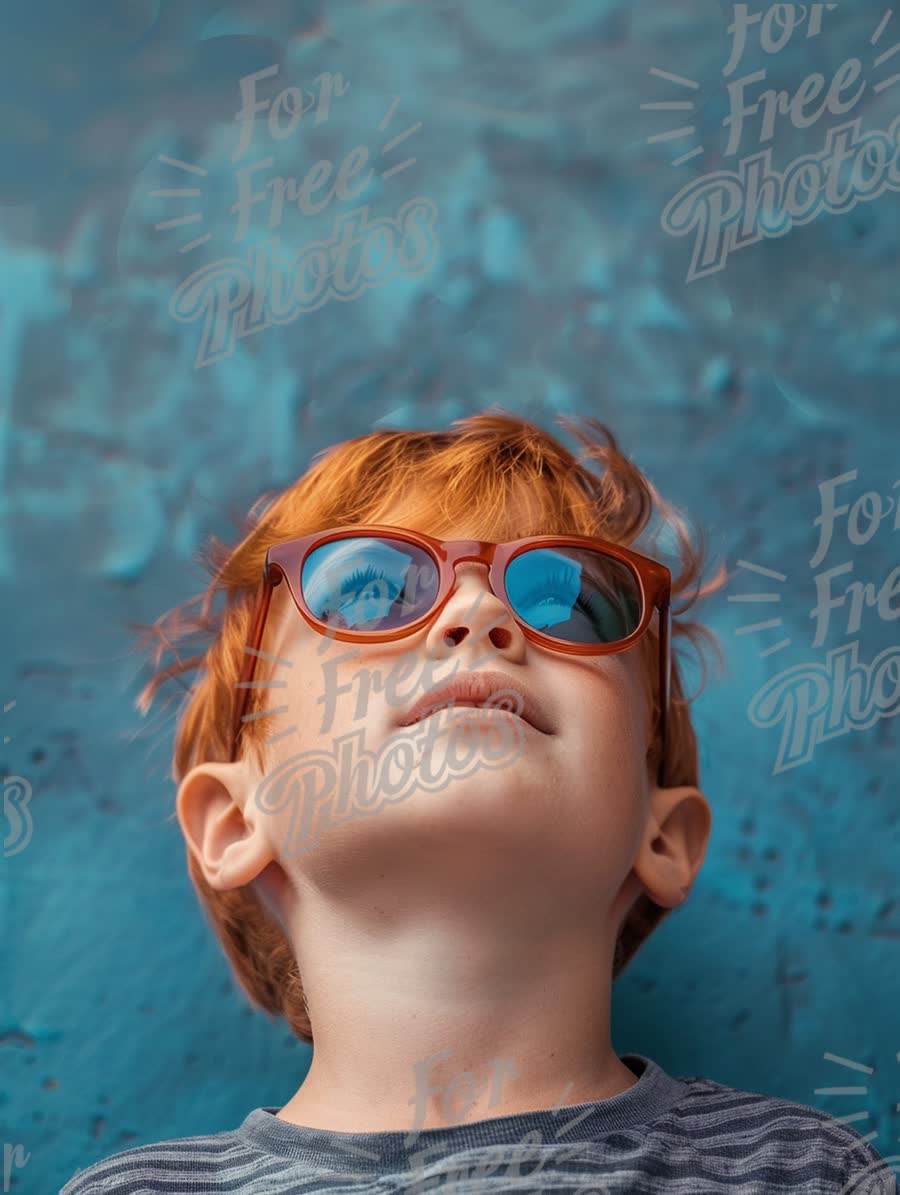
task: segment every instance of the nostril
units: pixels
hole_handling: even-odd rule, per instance
[[[510,646],[511,639],[511,634],[507,627],[495,627],[490,630],[489,637],[493,646],[501,650]]]

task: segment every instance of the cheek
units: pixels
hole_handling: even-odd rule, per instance
[[[358,644],[324,641],[328,645],[324,651],[309,653],[311,658],[293,688],[292,699],[303,742],[310,747],[333,748],[334,740],[361,729],[369,739],[368,727],[385,699],[380,691],[383,681],[379,668],[365,663]]]
[[[641,687],[639,674],[624,654],[595,662],[580,677],[561,687],[564,695],[563,722],[564,755],[563,764],[567,782],[581,796],[578,805],[593,835],[599,835],[606,840],[624,835],[629,839],[648,797],[646,757],[646,699]]]
[[[270,734],[285,734],[279,742],[279,755],[284,755],[284,743],[291,754],[303,749],[315,750],[331,744],[335,736],[350,729],[353,723],[358,721],[359,686],[356,675],[361,655],[360,645],[321,636],[306,625],[291,603],[291,607],[283,610],[273,645],[267,648],[281,663],[272,665],[272,679],[283,683],[270,691],[269,706],[283,709],[272,722]]]
[[[584,672],[568,679],[561,686],[569,718],[587,738],[594,751],[606,752],[615,746],[618,760],[622,763],[629,754],[642,759],[646,729],[646,696],[641,686],[639,674],[628,652],[592,661]]]
[[[563,806],[571,821],[564,836],[566,869],[584,890],[599,889],[612,898],[633,866],[643,835],[649,799],[643,720],[639,701],[643,696],[620,665],[600,677],[592,676],[592,685],[568,696],[571,722],[567,728],[561,792],[568,793]]]
[[[383,729],[413,698],[423,670],[414,658],[398,660],[396,652],[389,654],[376,647],[327,639],[304,627],[301,632],[293,632],[289,645],[290,671],[281,674],[286,678],[286,688],[274,691],[270,705],[287,707],[272,723],[270,734],[284,735],[270,749],[279,763],[302,754],[337,753],[340,741],[356,734],[362,734],[362,750],[378,752]]]

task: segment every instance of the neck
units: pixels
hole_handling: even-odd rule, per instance
[[[449,907],[440,896],[401,911],[377,888],[363,909],[323,901],[321,892],[304,892],[290,924],[315,1036],[313,1060],[302,1086],[279,1112],[280,1119],[303,1126],[340,1132],[417,1131],[611,1098],[636,1083],[636,1077],[614,1052],[610,1039],[610,995],[613,942],[604,932],[597,908],[562,912],[558,901],[534,899],[532,907],[512,899],[498,902],[487,916],[484,900]]]

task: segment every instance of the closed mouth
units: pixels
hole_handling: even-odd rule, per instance
[[[553,725],[545,713],[539,700],[528,688],[522,679],[499,672],[482,672],[472,671],[453,676],[449,683],[431,690],[412,706],[400,721],[400,725],[412,725],[441,710],[467,709],[480,710],[486,714],[499,712],[514,716],[542,734],[551,734],[555,732]]]

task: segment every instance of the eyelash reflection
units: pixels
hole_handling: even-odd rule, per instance
[[[341,594],[344,595],[353,592],[377,580],[387,582],[388,578],[384,572],[369,564],[365,569],[358,569],[341,583]]]

